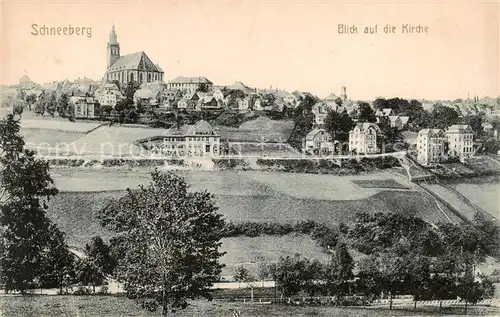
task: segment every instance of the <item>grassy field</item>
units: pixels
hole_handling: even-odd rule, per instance
[[[85,132],[63,131],[51,130],[43,129],[28,128],[20,130],[23,136],[27,145],[43,149],[45,147],[56,147],[57,145],[64,146],[73,142],[85,136]]]
[[[227,139],[230,141],[263,142],[286,142],[288,139],[293,129],[294,125],[293,121],[289,120],[272,120],[266,117],[259,117],[259,118],[245,122],[237,128],[225,126],[216,126],[220,133],[223,140]]]
[[[233,275],[235,266],[242,265],[246,267],[253,276],[256,276],[257,269],[259,262],[276,262],[280,256],[286,256],[298,253],[307,258],[312,259],[317,259],[323,262],[327,261],[328,257],[318,245],[318,244],[307,235],[303,235],[289,234],[291,235],[279,236],[240,237],[226,238],[222,239],[223,244],[221,250],[228,253],[221,258],[221,262],[227,265],[222,271],[222,276]]]
[[[497,218],[500,218],[500,177],[496,176],[491,176],[489,177],[476,177],[468,179],[461,179],[460,182],[451,182],[449,185],[466,197],[474,203]]]
[[[133,316],[142,317],[161,317],[161,311],[149,312],[140,308],[135,302],[124,297],[104,296],[11,296],[3,297],[0,303],[2,317],[49,317],[56,316],[75,317],[79,316],[92,317],[100,317],[104,316],[111,317]],[[463,307],[445,308],[442,314],[438,314],[437,307],[427,308],[418,308],[417,310],[397,308],[391,310],[385,308],[327,307],[307,307],[264,305],[230,302],[209,302],[205,300],[197,300],[191,302],[187,309],[168,315],[179,317],[214,317],[231,317],[233,310],[241,311],[241,317],[252,317],[271,316],[278,317],[293,316],[297,317],[316,316],[320,317],[335,316],[357,316],[361,317],[382,316],[411,316],[434,315],[455,315],[463,313]],[[469,307],[469,314],[474,315],[493,316],[498,314],[498,309],[486,307]]]

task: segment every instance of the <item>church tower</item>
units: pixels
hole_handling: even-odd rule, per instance
[[[117,34],[116,34],[114,25],[114,23],[109,37],[109,41],[107,45],[107,66],[108,70],[109,68],[120,56],[120,48],[119,44],[117,40]]]

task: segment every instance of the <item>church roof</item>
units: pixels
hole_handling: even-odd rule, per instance
[[[130,54],[119,57],[110,67],[109,70],[116,70],[125,69],[140,70],[162,72],[162,70],[157,67],[146,54],[144,51],[134,53]]]
[[[212,84],[212,82],[205,77],[187,77],[179,76],[169,81],[169,83],[187,83],[206,84]]]

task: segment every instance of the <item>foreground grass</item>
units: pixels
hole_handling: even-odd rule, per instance
[[[3,296],[0,301],[1,315],[5,317],[20,317],[35,316],[39,317],[66,316],[70,317],[75,316],[95,317],[106,316],[110,317],[133,316],[161,316],[161,311],[151,312],[142,309],[133,301],[123,297],[107,296]],[[243,317],[260,316],[318,316],[322,317],[333,316],[406,316],[439,315],[436,307],[430,308],[420,308],[415,311],[408,309],[395,309],[391,311],[386,308],[322,307],[301,307],[247,304],[243,303],[209,302],[202,300],[196,300],[185,310],[169,315],[182,317],[187,316],[205,317],[212,316],[231,316],[234,309],[241,311]],[[498,310],[486,307],[471,307],[470,314],[479,315],[498,315]],[[443,314],[462,314],[463,308],[449,308],[443,310]]]

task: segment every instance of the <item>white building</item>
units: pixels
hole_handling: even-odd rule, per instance
[[[377,134],[381,133],[380,127],[374,123],[358,123],[349,133],[349,151],[354,152],[360,154],[371,154],[378,153],[379,149],[377,145]]]
[[[181,157],[186,156],[195,156],[199,157],[208,156],[218,156],[220,153],[220,135],[209,123],[203,120],[199,120],[195,125],[185,125],[178,129],[172,129],[164,136],[152,143],[152,150],[169,156],[177,156]]]
[[[443,130],[439,129],[423,129],[418,132],[417,139],[417,161],[423,165],[427,165],[441,162],[445,157],[445,148],[446,136]]]
[[[334,143],[332,140],[332,136],[326,130],[322,129],[314,129],[306,135],[304,139],[303,146],[303,153],[319,154],[323,154],[328,155],[334,153]]]
[[[446,134],[447,139],[448,143],[448,153],[447,153],[449,157],[456,157],[460,159],[463,163],[465,159],[473,156],[473,138],[474,134],[472,128],[468,125],[452,125],[447,129]]]
[[[101,106],[110,106],[114,108],[115,107],[117,102],[122,99],[124,98],[124,96],[120,90],[116,85],[112,83],[107,83],[109,84],[106,84],[100,88],[95,92],[95,97]]]

